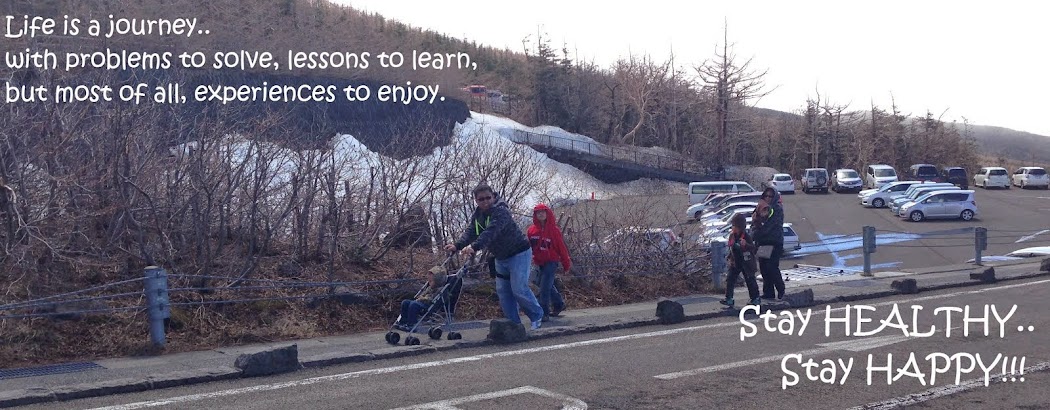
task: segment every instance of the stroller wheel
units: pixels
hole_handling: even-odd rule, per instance
[[[462,335],[458,332],[449,332],[447,336],[448,340],[458,340],[462,339]]]
[[[400,340],[400,336],[397,332],[393,332],[391,331],[386,334],[385,338],[387,343],[394,345],[398,344]]]
[[[441,339],[441,337],[443,333],[442,329],[438,327],[432,327],[428,332],[429,337],[432,339],[437,340]]]
[[[405,340],[405,345],[408,346],[414,345],[418,345],[420,344],[420,340],[416,337],[412,336],[408,336]]]

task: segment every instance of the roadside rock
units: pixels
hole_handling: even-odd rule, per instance
[[[1045,272],[1050,272],[1050,258],[1047,258],[1042,260],[1041,264],[1040,271]]]
[[[684,307],[679,303],[668,299],[664,299],[659,301],[657,306],[656,315],[658,317],[661,324],[675,324],[684,321],[685,317],[684,312]]]
[[[993,267],[989,267],[980,272],[970,273],[970,279],[975,280],[979,280],[986,283],[992,283],[996,281],[995,271]]]
[[[244,377],[251,377],[269,375],[291,372],[297,370],[301,367],[298,358],[297,344],[285,347],[251,354],[243,354],[238,357],[235,362],[235,367],[241,370]]]
[[[507,319],[495,319],[490,322],[490,329],[487,338],[498,343],[515,343],[522,342],[527,340],[527,335],[523,324],[513,322]]]
[[[916,279],[903,279],[901,280],[894,280],[891,284],[891,288],[903,294],[914,294],[919,292]]]
[[[804,307],[813,305],[815,300],[813,290],[809,288],[802,291],[786,294],[784,300],[790,307]]]

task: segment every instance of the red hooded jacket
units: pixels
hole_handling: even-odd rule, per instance
[[[564,270],[568,271],[571,267],[571,260],[561,232],[556,223],[553,211],[544,204],[540,203],[534,208],[533,217],[533,224],[528,227],[527,235],[533,251],[533,262],[540,265],[550,262],[561,262]],[[546,219],[542,226],[535,216],[536,212],[546,212]]]

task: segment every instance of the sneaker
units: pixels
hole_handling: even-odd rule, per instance
[[[551,311],[549,315],[549,316],[554,317],[558,317],[562,316],[560,314],[564,309],[564,307],[560,308],[556,308]]]
[[[752,298],[749,304],[749,305],[760,306],[761,304],[761,298],[754,298],[753,300]]]
[[[731,298],[727,298],[719,301],[719,303],[720,303],[729,307],[733,307],[734,305],[734,300]]]
[[[531,324],[531,330],[536,330],[540,329],[542,321],[543,320],[539,320],[535,321],[532,321]]]

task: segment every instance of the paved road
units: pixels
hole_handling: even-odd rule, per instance
[[[871,310],[862,311],[872,322],[856,320],[859,311],[837,304],[829,314],[824,305],[813,308],[804,331],[796,313],[791,336],[766,332],[761,317],[744,324],[735,316],[672,327],[653,327],[549,339],[510,346],[445,352],[424,356],[311,370],[278,377],[258,378],[62,403],[62,408],[146,408],[274,409],[297,408],[326,409],[385,409],[402,407],[483,409],[604,408],[624,409],[655,408],[793,408],[840,409],[868,405],[877,407],[919,403],[930,408],[1050,408],[1045,388],[1050,380],[1050,347],[1045,344],[1050,326],[1050,301],[1046,297],[1050,279],[1035,279],[1022,282],[865,301]],[[835,383],[807,380],[806,371],[790,354],[818,361],[813,373]],[[879,366],[892,359],[893,380],[878,372],[868,381],[868,360]],[[845,325],[824,320],[844,317],[851,313],[850,329],[874,333],[866,336],[845,336]],[[977,355],[986,366],[994,360],[990,386],[984,387],[984,372],[969,361]],[[963,313],[934,313],[938,307],[967,307],[971,322],[963,322]],[[875,333],[882,319],[905,325],[909,333],[891,327]],[[789,313],[784,310],[771,324],[787,331]],[[957,363],[942,359],[932,364],[924,358],[938,354],[957,357]],[[750,331],[753,324],[758,334],[741,342],[741,332]],[[1002,355],[1006,355],[1008,379],[1002,383]],[[831,363],[851,363],[848,375]],[[913,367],[906,363],[912,353],[918,358]],[[931,380],[934,365],[943,370]],[[1027,369],[1021,382],[1020,361]],[[784,388],[784,383],[795,381],[798,374],[798,384]],[[913,305],[924,308],[913,317]],[[825,326],[831,326],[831,336],[825,336]],[[897,306],[900,319],[892,313]]]

